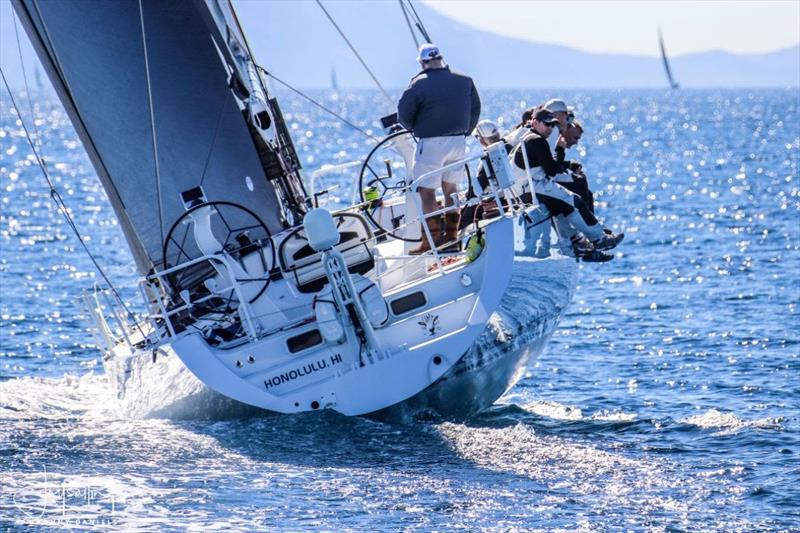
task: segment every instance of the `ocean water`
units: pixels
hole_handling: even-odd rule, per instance
[[[80,302],[81,292],[99,279],[53,203],[4,93],[0,112],[0,529],[250,530],[259,529],[509,529],[555,531],[651,530],[656,531],[800,531],[800,96],[796,90],[564,91],[484,91],[484,116],[511,125],[524,108],[556,95],[566,98],[585,125],[584,141],[569,156],[583,161],[606,224],[627,234],[612,263],[582,266],[575,298],[545,352],[519,383],[491,409],[467,420],[346,418],[329,412],[284,417],[244,407],[210,394],[181,409],[161,410],[156,402],[124,407],[114,396]],[[37,98],[32,113],[24,96],[18,94],[26,124],[35,122],[51,172],[90,248],[127,297],[133,297],[134,267],[94,172],[62,109],[53,101]],[[363,158],[372,142],[294,95],[279,95],[306,170]],[[377,116],[386,107],[378,94],[367,92],[315,92],[314,96],[365,129],[378,133]],[[318,186],[340,184],[331,201],[347,201],[355,179],[352,173],[326,175]]]

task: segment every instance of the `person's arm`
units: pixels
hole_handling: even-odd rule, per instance
[[[555,158],[557,166],[557,173],[565,173],[569,168],[571,164],[571,161],[565,158],[565,150],[562,146],[557,146],[555,152]]]
[[[467,134],[468,136],[475,128],[479,120],[481,111],[481,102],[480,97],[474,82],[471,81],[471,106],[470,125]]]
[[[565,159],[566,141],[563,135],[559,135],[557,142],[555,153],[555,157],[558,167],[557,173],[566,173],[570,167],[572,163],[572,161]]]
[[[571,172],[576,173],[582,173],[582,165],[579,161],[571,160],[565,160],[565,165]]]
[[[399,100],[397,109],[398,117],[398,122],[407,130],[413,132],[415,124],[417,111],[417,102],[416,93],[412,80],[412,83],[404,92]]]
[[[554,159],[547,142],[544,138],[538,137],[526,143],[527,152],[530,164],[534,167],[536,161],[548,177],[552,177],[559,173],[559,159],[563,164],[564,156],[564,151],[563,147],[556,147],[557,159]]]

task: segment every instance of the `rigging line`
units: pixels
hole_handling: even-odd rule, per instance
[[[164,239],[163,207],[162,198],[161,181],[157,141],[155,125],[151,82],[147,49],[145,29],[143,17],[143,13],[142,0],[138,0],[139,7],[140,21],[142,33],[143,50],[148,96],[148,100],[150,116],[152,141],[156,178],[156,189],[158,204],[158,214],[161,243]]]
[[[273,79],[280,84],[307,100],[321,109],[335,117],[347,125],[373,140],[377,142],[380,140],[363,129],[354,124],[335,112],[309,96],[285,82],[259,65],[255,66],[267,76]]]
[[[222,107],[220,113],[214,133],[214,136],[210,145],[208,154],[206,158],[199,186],[203,184],[210,161],[218,136],[225,113],[227,107],[227,103],[231,95],[230,91],[225,91]]]
[[[41,136],[38,130],[36,123],[35,115],[31,96],[27,79],[26,71],[22,54],[20,41],[19,37],[16,12],[12,9],[12,15],[14,26],[17,48],[25,87],[25,91],[29,106],[32,124],[36,136],[36,140],[40,151],[41,151]]]
[[[415,33],[408,14],[405,6],[403,0],[398,0],[398,2],[402,11],[409,30],[411,34],[413,40],[415,44],[415,49],[419,49],[420,44]]]
[[[357,58],[390,104],[390,105],[394,106],[395,102],[381,84],[361,56],[323,5],[321,0],[316,0],[317,5],[321,8],[324,13]]]
[[[432,40],[415,8],[414,8],[413,4],[411,0],[406,0],[414,15],[416,20],[417,25],[423,35],[427,40],[431,44]]]
[[[50,190],[50,196],[72,230],[98,272],[113,293],[119,303],[141,334],[143,339],[147,338],[135,316],[121,297],[118,291],[85,242],[58,190],[54,186],[45,162],[36,147],[23,118],[19,112],[19,108],[14,97],[1,66],[0,75],[11,100],[12,105],[17,115],[33,154]]]

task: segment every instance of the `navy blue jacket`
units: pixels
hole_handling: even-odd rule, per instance
[[[472,79],[468,76],[450,71],[449,66],[443,68],[424,70],[412,78],[410,85],[404,92],[398,104],[398,119],[400,124],[419,138],[461,135],[469,135],[474,129],[480,117],[481,104],[479,95]]]

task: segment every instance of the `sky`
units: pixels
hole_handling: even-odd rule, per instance
[[[595,54],[623,53],[628,55],[658,57],[657,28],[662,28],[668,53],[683,86],[705,86],[680,69],[680,59],[684,54],[720,50],[740,54],[745,53],[761,54],[796,46],[800,41],[800,0],[733,1],[729,0],[672,0],[605,1],[565,0],[411,0],[425,16],[433,18],[432,9],[459,22],[482,30],[544,44],[558,44]],[[267,41],[260,59],[294,76],[291,80],[301,87],[329,86],[329,71],[335,64],[342,87],[359,87],[371,84],[339,37],[324,18],[314,1],[234,0],[240,10],[251,14],[250,39]],[[373,68],[392,67],[382,74],[382,81],[392,78],[390,85],[400,87],[407,82],[404,69],[417,67],[410,56],[399,56],[392,44],[401,42],[402,53],[407,55],[411,40],[402,22],[397,0],[322,0],[363,50]],[[22,85],[10,0],[0,0],[0,63],[15,88]],[[278,42],[295,42],[297,35],[306,32],[301,44],[308,50],[314,50],[314,68],[292,59],[289,53],[276,60],[266,27],[280,35]],[[797,69],[785,69],[786,62],[800,65],[800,53],[794,50],[795,57],[768,60],[753,67],[775,69],[793,76]],[[22,30],[21,45],[26,64],[30,64],[28,75],[33,77],[35,57]],[[493,62],[463,48],[480,67]],[[399,71],[387,58],[405,57],[406,63]],[[269,23],[258,20],[268,12],[276,13],[281,17],[269,17]],[[513,56],[514,49],[503,50],[504,56]],[[438,22],[446,27],[448,20],[439,17]],[[719,86],[730,86],[729,76]],[[402,83],[393,77],[402,72]],[[740,71],[725,63],[727,70]],[[685,58],[688,63],[697,64],[692,58]],[[292,64],[302,72],[291,71]],[[356,71],[348,73],[349,65]],[[796,75],[790,83],[796,85]]]
[[[800,42],[800,0],[768,1],[692,1],[688,0],[658,1],[496,0],[491,2],[474,0],[422,0],[424,4],[458,21],[492,32],[542,43],[560,44],[595,53],[619,53],[658,56],[657,27],[661,26],[669,56],[714,50],[721,50],[737,53],[762,53],[790,47]]]

